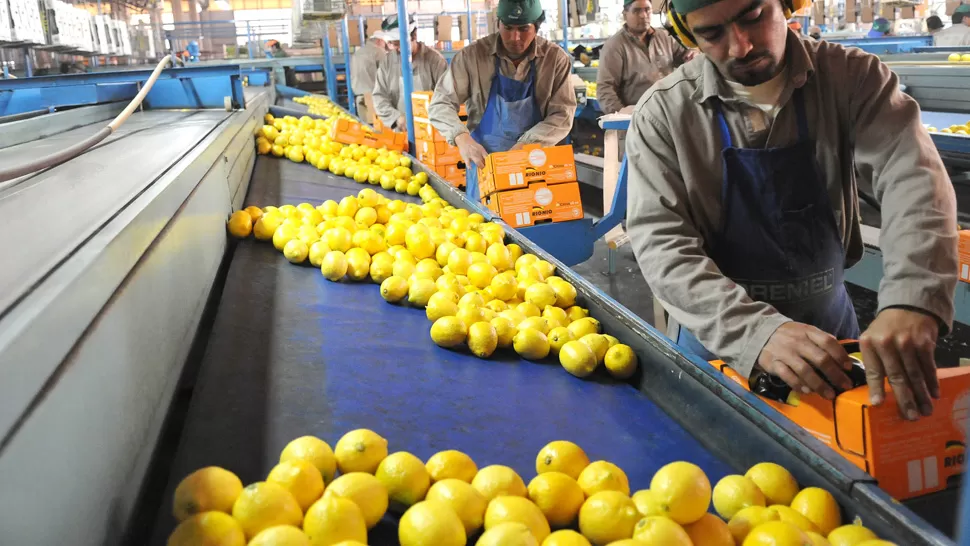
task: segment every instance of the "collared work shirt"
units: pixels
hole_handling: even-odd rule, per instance
[[[665,31],[654,29],[642,40],[631,33],[625,27],[607,40],[600,51],[600,63],[597,75],[597,100],[603,113],[608,114],[617,112],[626,106],[634,105],[651,85],[670,74],[679,66],[686,62],[689,51]]]
[[[369,40],[360,48],[354,52],[351,61],[351,84],[354,95],[359,96],[373,92],[376,76],[380,61],[384,59],[387,55],[386,50],[377,46],[373,40]]]
[[[478,40],[464,48],[453,58],[450,68],[435,90],[429,113],[433,126],[440,131],[451,145],[457,135],[474,130],[480,123],[486,107],[495,70],[495,60],[498,56],[502,75],[522,82],[528,79],[531,61],[535,60],[535,97],[543,120],[529,130],[518,141],[522,143],[537,143],[547,147],[557,144],[565,138],[571,130],[577,104],[574,89],[570,79],[572,60],[559,46],[537,36],[517,68],[502,46],[499,34],[495,33]],[[458,118],[458,109],[463,102],[469,114],[467,128]]]
[[[917,102],[900,91],[898,79],[876,56],[825,41],[809,41],[789,32],[787,43],[788,83],[779,100],[782,107],[772,122],[763,111],[735,100],[713,62],[699,56],[653,86],[638,103],[626,138],[629,163],[627,229],[642,272],[652,290],[671,315],[671,335],[680,324],[689,329],[705,347],[740,372],[748,376],[768,338],[788,319],[768,304],[752,300],[742,287],[723,275],[708,254],[708,245],[719,231],[721,218],[722,144],[713,108],[719,100],[735,146],[749,148],[790,146],[797,140],[796,111],[791,99],[794,88],[802,88],[811,139],[815,141],[819,177],[826,186],[844,248],[846,269],[861,259],[863,251],[857,190],[858,181],[870,181],[882,208],[880,242],[884,271],[879,292],[879,309],[905,305],[926,311],[942,320],[944,332],[952,325],[954,288],[957,280],[957,232],[955,194],[936,148],[921,123]]]
[[[934,34],[933,43],[934,46],[965,46],[970,45],[970,27],[961,23],[952,25]]]
[[[411,98],[403,96],[401,56],[399,52],[391,52],[381,61],[378,69],[373,94],[374,104],[377,115],[385,126],[391,127],[405,114],[405,101]],[[432,91],[447,69],[447,62],[440,52],[421,44],[412,55],[413,91]]]

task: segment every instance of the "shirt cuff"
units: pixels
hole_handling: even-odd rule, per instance
[[[457,146],[456,141],[457,137],[463,134],[470,133],[466,126],[461,125],[459,129],[455,132],[453,136],[446,136],[446,141],[447,139],[449,145],[453,146]]]
[[[880,291],[878,298],[879,302],[877,313],[889,308],[905,308],[922,312],[936,318],[940,327],[939,336],[947,335],[952,329],[954,310],[952,300],[938,294],[936,290],[923,290],[917,287],[908,289],[896,289],[895,287],[884,291]]]
[[[754,329],[743,349],[736,362],[728,362],[728,365],[744,377],[750,377],[759,356],[764,347],[770,338],[780,326],[793,320],[779,313],[777,313],[763,319]]]

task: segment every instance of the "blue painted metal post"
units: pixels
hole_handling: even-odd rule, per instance
[[[363,16],[357,16],[357,22],[359,30],[360,38],[362,42],[365,42],[367,38],[365,28],[364,20]]]
[[[414,151],[414,141],[415,135],[411,96],[414,87],[411,63],[411,48],[407,6],[407,0],[396,0],[399,22],[399,30],[403,87],[403,95],[404,99],[406,124],[409,142],[409,149]]]
[[[352,115],[356,115],[356,110],[355,97],[352,89],[351,76],[351,57],[350,53],[348,23],[346,15],[342,20],[341,34],[345,65],[345,79],[348,101],[348,109]]]
[[[331,46],[329,38],[329,24],[320,24],[323,31],[323,51],[325,59],[325,71],[327,83],[328,95],[331,100],[335,103],[338,101],[336,79],[336,73],[332,59]]]
[[[474,22],[474,17],[472,11],[472,0],[468,0],[467,5],[467,14],[468,36],[468,40],[469,44],[474,40],[474,36],[475,34],[474,30],[475,26]]]
[[[559,8],[563,35],[562,46],[564,50],[568,52],[568,35],[569,23],[568,4],[568,0],[560,0]]]

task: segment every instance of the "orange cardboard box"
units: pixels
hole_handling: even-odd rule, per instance
[[[446,142],[445,137],[431,124],[430,120],[422,118],[415,118],[414,123],[416,140],[436,142]]]
[[[583,212],[578,181],[560,184],[539,183],[530,184],[524,188],[509,190],[491,194],[482,199],[483,204],[499,216],[512,227],[523,227],[542,223],[575,220],[583,218]]]
[[[895,399],[887,384],[887,399],[879,406],[870,406],[868,388],[863,386],[844,392],[831,402],[815,394],[801,396],[799,405],[792,405],[761,397],[765,402],[802,427],[814,436],[876,479],[880,487],[896,499],[903,500],[943,490],[958,483],[965,468],[966,428],[970,413],[970,368],[947,368],[937,370],[942,398],[935,403],[933,415],[914,422],[904,421],[899,415]],[[749,382],[720,361],[712,361],[713,365],[747,390]]]
[[[338,118],[332,127],[330,137],[333,140],[345,144],[360,144],[364,142],[365,137],[373,135],[369,131],[365,130],[365,126],[360,123],[344,118]]]
[[[466,178],[463,172],[461,175],[454,176],[450,177],[444,177],[445,181],[452,186],[460,189],[466,187]]]
[[[434,170],[443,178],[465,177],[465,173],[466,171],[462,162],[460,168],[458,164],[451,164],[437,165]]]
[[[496,192],[521,188],[537,182],[552,184],[572,182],[577,180],[575,161],[572,146],[558,146],[543,148],[538,145],[528,145],[519,150],[493,153],[487,156],[485,166],[479,170],[479,182],[481,195],[486,196]]]
[[[959,272],[958,277],[960,281],[966,282],[970,283],[970,230],[962,230],[958,232],[958,246]]]
[[[376,148],[385,147],[390,150],[403,151],[407,146],[407,133],[400,132],[396,132],[389,130],[385,130],[375,135],[376,143],[377,141]]]
[[[461,159],[458,148],[443,142],[415,141],[416,153],[418,160],[428,165],[433,166],[453,164],[457,164]]]
[[[412,114],[414,118],[429,118],[428,108],[429,108],[432,96],[432,91],[416,91],[411,94],[412,108]]]

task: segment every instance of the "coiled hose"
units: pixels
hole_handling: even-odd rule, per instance
[[[143,87],[122,112],[117,115],[109,124],[93,135],[77,143],[50,155],[33,160],[23,164],[7,168],[0,169],[0,183],[5,182],[48,168],[61,164],[74,158],[96,145],[118,129],[140,105],[162,72],[172,61],[171,56],[166,56],[157,65]]]

